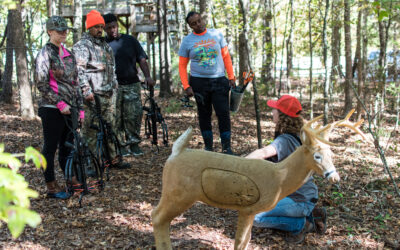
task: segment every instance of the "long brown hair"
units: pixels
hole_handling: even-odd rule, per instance
[[[279,120],[277,124],[276,123],[275,133],[278,134],[288,133],[295,134],[299,135],[301,129],[304,124],[304,120],[301,114],[297,117],[291,117],[285,114],[278,110],[279,114]]]

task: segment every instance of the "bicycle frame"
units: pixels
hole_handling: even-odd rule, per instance
[[[145,134],[148,138],[152,137],[152,144],[159,152],[158,143],[157,123],[161,124],[163,138],[163,142],[164,146],[168,146],[168,128],[162,115],[161,110],[154,99],[154,89],[153,85],[148,87],[149,92],[143,106],[143,110],[145,111]],[[149,106],[145,105],[149,104]]]

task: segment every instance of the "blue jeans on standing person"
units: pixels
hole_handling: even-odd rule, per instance
[[[290,198],[286,197],[284,199],[280,200],[277,204],[275,208],[269,211],[260,213],[256,215],[253,223],[255,227],[261,227],[268,228],[277,229],[290,232],[295,235],[301,232],[305,225],[306,219],[311,216],[311,213],[315,206],[315,203],[311,202],[296,202]]]

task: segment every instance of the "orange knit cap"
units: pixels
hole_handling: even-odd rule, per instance
[[[92,10],[87,14],[86,19],[86,29],[88,29],[99,24],[101,24],[105,25],[105,22],[100,12],[99,12],[95,10]]]

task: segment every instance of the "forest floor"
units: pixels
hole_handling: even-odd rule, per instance
[[[151,212],[160,199],[162,170],[165,162],[171,151],[171,147],[160,146],[159,154],[153,154],[149,139],[144,138],[142,145],[145,155],[139,158],[129,157],[125,159],[133,165],[127,170],[111,170],[111,176],[103,192],[84,197],[82,208],[77,203],[78,197],[73,197],[66,201],[47,199],[44,179],[41,171],[29,165],[24,166],[21,171],[33,189],[40,193],[39,198],[32,200],[32,209],[40,213],[43,222],[35,229],[28,227],[18,239],[13,239],[4,223],[0,229],[0,247],[4,249],[85,249],[89,248],[102,249],[116,248],[121,249],[148,249],[155,246],[152,231]],[[303,243],[296,245],[285,244],[283,233],[272,230],[253,228],[249,249],[295,249],[299,248],[328,249],[396,249],[400,248],[400,201],[373,145],[360,140],[359,136],[344,128],[336,128],[330,139],[342,147],[332,147],[334,163],[341,177],[340,185],[331,185],[320,177],[315,177],[321,195],[317,205],[326,207],[328,214],[328,231],[323,235],[308,233]],[[173,247],[179,249],[233,249],[237,215],[235,211],[219,209],[197,202],[192,208],[172,221],[171,236]],[[0,142],[5,143],[5,150],[12,153],[23,152],[24,148],[31,145],[39,149],[42,144],[42,133],[40,120],[24,121],[18,115],[18,105],[0,105]],[[171,144],[184,131],[191,125],[194,129],[193,137],[190,143],[190,148],[202,149],[203,145],[197,123],[196,108],[181,108],[177,98],[158,101],[168,125]],[[238,113],[232,115],[233,151],[240,156],[244,156],[257,148],[255,112],[250,98],[245,98]],[[393,117],[388,116],[383,125],[381,144],[385,146],[387,160],[392,174],[400,188],[400,171],[398,145],[400,139],[398,132],[386,143],[393,126]],[[267,112],[265,100],[261,100],[261,109],[263,145],[267,144],[273,136],[273,127],[271,112]],[[333,119],[337,120],[341,117],[342,109],[339,105],[333,105]],[[322,112],[322,100],[317,99],[314,108],[316,116]],[[213,117],[214,134],[218,136],[216,118]],[[215,135],[216,151],[220,152],[221,148]],[[60,182],[63,178],[57,166],[57,177]],[[305,105],[304,110],[310,108]]]

